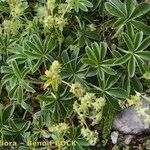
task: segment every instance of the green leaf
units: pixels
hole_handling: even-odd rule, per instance
[[[144,65],[144,63],[142,59],[138,56],[135,55],[136,59],[136,63],[142,75],[143,74],[146,72],[146,71],[143,65]]]
[[[12,64],[12,68],[14,72],[14,74],[17,76],[15,77],[21,78],[21,72],[16,61],[14,61],[16,60],[12,61],[11,66]]]
[[[142,93],[143,91],[143,86],[141,82],[137,77],[138,76],[135,76],[131,79],[132,85],[135,91]]]
[[[136,34],[134,40],[134,49],[136,50],[141,44],[143,37],[143,32],[142,31],[137,33]]]
[[[81,2],[79,2],[78,5],[79,8],[83,11],[87,12],[88,10],[85,4]]]
[[[150,11],[150,4],[146,3],[142,3],[140,4],[136,7],[134,11],[130,17],[131,18],[133,18],[131,19],[139,17],[145,14]]]
[[[28,120],[27,123],[26,121],[22,127],[21,131],[23,132],[27,131],[30,126],[30,122]]]
[[[85,64],[91,65],[94,66],[96,65],[94,61],[88,58],[83,58],[82,62]]]
[[[42,59],[39,59],[35,65],[33,66],[32,71],[33,73],[37,71],[42,63]]]
[[[126,54],[122,57],[117,59],[115,63],[113,64],[117,65],[121,65],[128,61],[129,60],[131,55],[128,53]]]
[[[93,50],[94,49],[89,48],[91,47],[86,47],[85,49],[87,56],[88,54],[88,58],[90,58],[92,60],[97,62],[97,59]]]
[[[134,50],[134,46],[131,38],[125,33],[123,35],[123,39],[127,46],[129,50],[129,51],[133,51]]]
[[[86,0],[84,0],[84,4],[88,7],[93,7],[93,5],[90,1]]]
[[[105,57],[107,52],[107,44],[105,42],[101,42],[100,44],[101,56],[101,60],[104,60]]]
[[[126,90],[128,94],[130,94],[131,86],[130,82],[130,78],[128,74],[125,74],[123,78],[122,77],[123,80],[122,85],[123,89],[125,89]]]
[[[124,18],[124,13],[121,11],[116,7],[110,3],[108,2],[105,3],[105,8],[111,15],[121,18],[119,17]]]
[[[29,41],[26,42],[26,43],[28,47],[29,48],[33,51],[39,54],[42,54],[42,52],[40,48],[38,47],[36,47],[38,46],[33,43]]]
[[[149,36],[145,39],[144,39],[140,45],[136,50],[137,51],[141,51],[146,49],[150,44],[150,36]]]
[[[32,37],[33,41],[34,41],[35,45],[37,48],[41,53],[45,51],[44,50],[42,42],[38,36],[34,34]]]
[[[150,35],[150,26],[148,26],[141,22],[140,21],[132,20],[131,22],[132,24],[137,30],[142,31],[144,31],[142,32],[146,35]]]
[[[17,91],[18,85],[19,84],[16,85],[9,90],[8,94],[9,98],[14,98]]]
[[[145,60],[150,60],[150,52],[146,51],[140,51],[136,53],[138,56]]]
[[[3,123],[6,123],[10,118],[12,116],[15,109],[14,105],[10,105],[6,107],[3,113]]]
[[[121,73],[114,76],[112,75],[110,75],[106,82],[106,87],[105,88],[106,90],[113,86],[119,79],[120,78],[122,74]]]
[[[99,46],[98,43],[95,42],[91,44],[91,46],[94,52],[98,62],[99,61],[101,60],[101,52],[100,54],[101,51]]]
[[[21,104],[23,100],[23,89],[22,85],[19,85],[17,89],[17,100],[19,104]]]
[[[120,0],[109,0],[112,4],[118,8],[123,14],[126,14],[125,8],[123,4]]]
[[[137,4],[137,1],[136,0],[132,0],[132,2],[128,0],[126,0],[126,9],[127,17],[129,18],[133,12]]]
[[[56,40],[50,37],[51,36],[46,36],[48,37],[46,38],[44,46],[45,46],[44,50],[45,54],[48,53],[52,52],[55,48],[56,46]]]
[[[116,112],[111,105],[112,104],[107,104],[104,109],[103,117],[104,115],[105,117],[104,116],[103,128],[102,133],[102,137],[104,141],[103,142],[104,145],[106,145],[112,129],[112,126],[113,122]]]
[[[35,93],[35,90],[30,86],[29,85],[29,84],[24,81],[25,82],[22,82],[23,87],[27,90],[25,91],[28,91],[34,93]]]
[[[18,131],[18,129],[15,123],[11,118],[9,121],[9,125],[14,131]]]
[[[112,89],[108,89],[107,92],[108,94],[114,97],[120,98],[124,98],[124,99],[128,98],[128,94],[127,91],[123,90],[125,89],[117,88],[110,88]]]
[[[119,28],[125,23],[125,19],[124,18],[120,18],[116,21],[115,22],[112,27],[115,29],[115,28]]]
[[[104,71],[105,72],[108,74],[113,75],[115,75],[117,72],[113,69],[109,67],[102,67],[102,68]]]
[[[133,77],[135,73],[136,65],[134,56],[132,56],[129,61],[128,64],[128,72],[131,78],[132,77]]]

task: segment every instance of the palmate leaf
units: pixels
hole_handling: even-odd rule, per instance
[[[74,98],[69,91],[68,87],[67,86],[64,90],[60,90],[59,93],[60,94],[56,97],[54,97],[52,93],[48,91],[48,92],[42,95],[38,95],[38,97],[37,97],[40,101],[40,103],[45,102],[45,104],[43,107],[41,104],[41,112],[40,110],[37,114],[38,116],[45,115],[48,113],[50,113],[51,117],[52,120],[55,121],[61,121],[65,119],[70,112],[71,110],[72,112],[72,106],[71,104]]]
[[[105,60],[106,55],[107,51],[107,44],[104,42],[100,42],[100,44],[98,44],[95,42],[91,44],[91,47],[86,47],[86,53],[88,57],[89,58],[83,58],[83,61],[82,62],[91,66],[94,68],[97,68],[98,74],[101,79],[104,79],[105,73],[114,75],[115,73],[116,75],[116,71],[110,67],[113,66],[113,65],[115,61],[116,60],[112,59]]]
[[[135,19],[143,15],[144,15],[149,12],[150,8],[150,5],[147,3],[140,3],[138,6],[136,0],[134,0],[131,2],[126,0],[126,3],[124,4],[119,0],[116,1],[114,0],[110,1],[105,3],[105,8],[109,14],[111,14],[113,16],[117,17],[117,18],[113,26],[110,26],[114,28],[117,27],[117,31],[116,34],[118,34],[122,28],[126,27],[127,29],[129,28],[128,24],[132,24],[130,25],[137,29],[144,32],[144,34],[150,35],[150,30],[149,26],[148,26],[143,23],[139,21],[136,21]]]
[[[79,56],[79,49],[77,50],[73,52],[72,51],[70,58],[68,52],[66,50],[62,52],[61,56],[63,63],[64,66],[61,72],[61,77],[62,75],[64,79],[71,82],[77,81],[80,82],[84,82],[85,76],[91,76],[91,71],[87,72],[88,70],[87,65],[82,63],[82,56],[81,58],[77,57]],[[92,64],[95,65],[95,63]],[[84,61],[86,61],[85,59]],[[87,61],[89,61],[88,59]],[[88,65],[88,62],[87,63]]]

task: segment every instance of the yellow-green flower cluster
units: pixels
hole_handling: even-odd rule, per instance
[[[64,123],[60,123],[56,125],[49,125],[48,128],[49,132],[51,132],[54,133],[52,132],[64,133],[68,132],[70,128],[68,124]]]
[[[28,3],[27,2],[23,2],[20,0],[7,0],[8,3],[10,8],[11,14],[14,18],[17,18],[21,16],[26,8],[28,7]]]
[[[98,133],[96,131],[92,131],[88,128],[86,123],[87,119],[90,121],[92,126],[99,124],[102,118],[103,108],[104,107],[106,103],[105,99],[101,97],[97,98],[95,94],[96,93],[92,93],[86,92],[86,91],[80,83],[76,82],[77,83],[72,84],[71,88],[71,92],[78,98],[78,100],[74,102],[73,107],[74,111],[77,113],[79,121],[80,121],[81,125],[83,125],[82,131],[81,132],[84,137],[88,140],[90,145],[95,145],[97,141]],[[85,125],[86,127],[86,128],[84,127]]]
[[[135,106],[139,106],[141,103],[140,97],[137,95],[132,96],[134,95],[132,95],[130,99],[127,99],[127,101],[129,105],[130,106],[134,105]]]
[[[98,140],[98,132],[97,131],[93,131],[89,130],[89,128],[82,127],[81,131],[81,135],[82,134],[84,138],[86,138],[90,145],[94,145],[92,146],[96,145],[96,144]]]
[[[11,35],[16,35],[17,34],[19,29],[21,26],[20,22],[16,20],[17,21],[5,20],[4,21],[2,24],[2,28],[3,26],[4,33],[13,34]]]
[[[40,21],[44,24],[44,27],[50,29],[55,28],[60,30],[61,32],[65,26],[68,22],[67,17],[66,19],[65,14],[70,12],[73,7],[74,3],[74,1],[72,0],[66,0],[66,3],[57,4],[56,1],[57,0],[47,0],[46,6],[39,6],[37,9],[37,16],[38,16]],[[58,11],[55,11],[55,14],[54,11],[54,10],[56,7]]]
[[[80,83],[76,82],[73,84],[72,85],[70,90],[77,98],[78,96],[78,98],[83,96],[85,93],[86,92],[84,88]]]
[[[45,74],[47,78],[47,80],[44,84],[44,89],[45,89],[49,86],[51,86],[54,91],[58,91],[58,87],[62,80],[61,81],[61,76],[59,74],[61,67],[60,63],[58,61],[54,61],[51,66],[50,69],[45,71]]]
[[[102,114],[103,108],[104,107],[106,102],[104,98],[100,97],[101,98],[97,98],[94,93],[88,93],[88,92],[84,94],[85,95],[79,97],[80,94],[81,95],[79,92],[75,92],[75,93],[79,93],[79,94],[75,94],[78,96],[78,100],[80,101],[75,101],[74,105],[73,106],[74,111],[78,114],[78,118],[79,118],[81,123],[84,124],[86,123],[86,118],[90,118],[88,119],[92,120],[92,125],[95,125],[99,123],[102,118]],[[79,88],[78,91],[80,91]],[[80,90],[82,91],[84,89]],[[84,92],[82,92],[80,92],[82,93]]]

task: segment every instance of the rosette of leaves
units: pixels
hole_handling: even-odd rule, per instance
[[[77,31],[76,35],[78,40],[78,44],[80,48],[81,47],[85,46],[86,43],[87,45],[91,43],[91,41],[99,41],[99,36],[97,30],[91,31],[90,30],[87,26],[82,17],[82,22],[80,18],[79,20],[79,17],[76,16],[77,21],[79,26],[75,29],[77,30],[76,33]]]
[[[88,67],[87,65],[82,63],[82,56],[83,58],[82,54],[80,57],[79,53],[79,49],[76,49],[76,50],[72,52],[70,57],[69,59],[69,55],[67,51],[66,50],[62,52],[61,59],[62,57],[63,67],[61,72],[61,76],[66,80],[68,81],[66,82],[72,82],[76,81],[84,84],[85,83],[85,79],[86,77],[90,77],[96,74],[95,73],[94,71],[90,71],[89,72]]]
[[[29,84],[28,80],[27,80],[26,76],[29,72],[30,70],[31,69],[27,67],[23,67],[23,68],[21,71],[16,61],[14,61],[16,60],[12,61],[10,66],[3,66],[1,69],[1,73],[5,74],[4,75],[1,80],[3,85],[6,84],[6,87],[8,91],[8,95],[10,99],[17,99],[18,104],[23,104],[23,102],[24,96],[26,92],[30,92],[34,93],[35,91]]]
[[[95,42],[91,44],[91,47],[87,46],[85,50],[88,57],[83,59],[83,63],[87,64],[92,67],[96,68],[98,71],[99,78],[102,80],[104,80],[105,76],[105,72],[106,74],[115,75],[117,72],[113,69],[110,67],[113,66],[114,60],[115,59],[104,59],[106,58],[107,50],[107,44],[104,42],[102,42],[99,44]]]
[[[140,17],[144,15],[150,11],[150,4],[145,2],[143,3],[138,4],[136,0],[126,0],[125,3],[122,3],[121,0],[110,0],[110,1],[105,3],[105,7],[107,11],[110,15],[114,16],[115,18],[110,21],[109,20],[109,25],[113,27],[118,29],[118,33],[123,27],[126,27],[129,31],[131,27],[132,26],[139,30],[144,32],[144,34],[150,35],[150,27],[143,23],[143,22],[136,20]]]
[[[68,133],[65,135],[69,141],[73,141],[75,144],[76,145],[72,145],[68,148],[71,150],[85,150],[85,148],[88,150],[88,146],[90,146],[86,140],[81,134],[81,127],[79,126],[77,127],[72,127],[70,133]]]
[[[31,40],[26,42],[28,48],[29,49],[24,52],[28,57],[31,60],[32,64],[32,68],[31,68],[33,73],[37,71],[41,65],[42,64],[44,64],[45,70],[47,67],[46,68],[47,60],[48,62],[52,62],[54,60],[52,56],[50,54],[54,49],[56,47],[56,43],[55,39],[51,38],[51,36],[47,36],[45,40],[44,41],[40,39],[37,35],[33,35],[31,38]]]
[[[41,95],[38,96],[39,101],[41,109],[41,111],[37,112],[37,115],[44,115],[44,117],[51,120],[55,122],[58,121],[63,121],[72,111],[72,106],[71,104],[74,97],[75,96],[72,96],[70,92],[68,87],[64,88],[66,89],[60,90],[56,93],[50,92],[52,91],[47,91],[45,94]],[[46,117],[49,116],[48,118]]]
[[[27,121],[21,119],[17,120],[19,119],[12,119],[13,117],[14,112],[15,108],[14,104],[13,106],[12,104],[5,107],[1,104],[0,105],[0,133],[1,139],[3,139],[7,141],[11,140],[15,140],[13,138],[14,135],[18,135],[25,132],[29,127],[31,122]]]
[[[117,48],[122,52],[126,54],[122,56],[115,61],[115,65],[121,65],[125,63],[129,64],[127,66],[129,76],[132,77],[134,76],[136,72],[136,68],[138,67],[141,74],[144,74],[146,71],[145,66],[144,68],[145,61],[149,61],[150,59],[150,53],[149,51],[145,51],[148,47],[150,44],[150,36],[149,36],[143,40],[143,32],[138,32],[132,40],[128,34],[124,33],[122,36],[124,41],[126,45],[128,50],[125,50],[121,48]]]

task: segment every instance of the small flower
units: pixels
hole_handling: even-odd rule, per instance
[[[62,80],[61,81],[61,76],[59,74],[61,66],[58,61],[54,61],[51,66],[50,69],[45,71],[45,75],[47,78],[47,80],[44,84],[44,89],[45,89],[49,86],[51,85],[53,90],[56,91],[58,91],[58,87]]]
[[[47,0],[47,4],[46,2],[47,6],[47,8],[52,12],[56,6],[55,2],[56,4],[56,0]]]
[[[57,28],[59,28],[60,31],[63,31],[64,26],[67,24],[67,18],[57,17],[55,18],[56,22]]]
[[[55,18],[52,16],[47,16],[45,17],[43,22],[45,27],[49,29],[53,28],[55,25]]]
[[[102,111],[98,112],[100,113],[95,114],[93,120],[92,125],[95,126],[93,125],[99,124],[102,118]]]
[[[82,126],[81,133],[82,134],[84,138],[86,138],[90,145],[94,145],[93,146],[97,143],[98,139],[98,132],[96,131],[92,131],[87,128],[83,127]]]
[[[127,101],[129,105],[130,106],[134,105],[135,106],[139,106],[141,103],[140,97],[136,95],[134,96],[132,95],[130,99],[127,99]]]
[[[77,83],[72,84],[70,92],[72,92],[77,98],[78,96],[78,98],[83,96],[85,92],[85,90],[80,83],[76,82]]]
[[[101,98],[96,99],[96,101],[92,104],[94,108],[96,111],[100,111],[105,105],[106,104],[106,100],[104,98],[100,97]]]
[[[70,128],[68,124],[64,123],[60,123],[56,125],[52,125],[51,127],[51,124],[48,128],[50,132],[53,132],[64,133],[68,132],[69,128]]]

